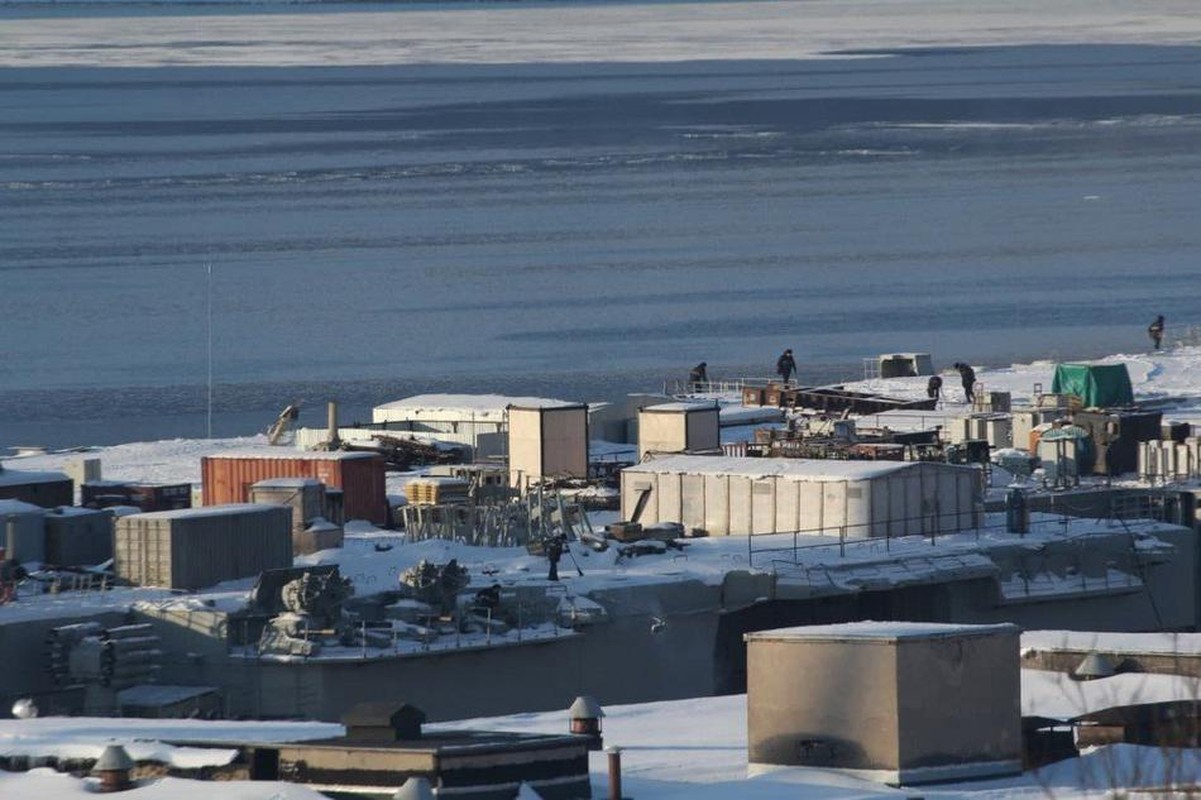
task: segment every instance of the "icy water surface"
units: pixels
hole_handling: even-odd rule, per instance
[[[1163,312],[1172,331],[1196,321],[1201,257],[1201,49],[1184,47],[1046,46],[965,50],[917,50],[830,61],[312,68],[0,69],[0,446],[37,442],[56,446],[203,433],[210,297],[218,433],[244,433],[266,424],[284,404],[300,397],[315,406],[334,393],[359,417],[373,404],[422,391],[506,391],[588,400],[648,388],[704,359],[714,375],[766,375],[780,348],[794,347],[807,382],[855,376],[862,357],[886,351],[930,350],[939,366],[1139,350],[1150,318]]]

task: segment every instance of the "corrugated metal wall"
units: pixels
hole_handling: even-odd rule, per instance
[[[345,519],[365,519],[377,524],[387,524],[388,517],[383,458],[368,454],[354,453],[341,457],[232,457],[204,457],[201,461],[204,502],[205,506],[249,502],[250,487],[260,481],[276,478],[313,478],[332,488],[342,489]]]
[[[285,506],[254,506],[231,509],[226,513],[204,512],[188,515],[178,513],[132,515],[118,520],[115,541],[115,567],[117,575],[139,585],[194,590],[206,588],[222,581],[255,576],[264,570],[292,566],[291,509]]]

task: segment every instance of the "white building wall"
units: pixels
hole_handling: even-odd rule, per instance
[[[970,469],[934,464],[916,463],[895,469],[880,466],[859,468],[831,467],[831,475],[793,471],[784,466],[778,474],[767,472],[774,466],[764,460],[744,472],[688,471],[704,469],[707,459],[700,457],[675,462],[689,467],[672,466],[674,457],[663,459],[663,469],[652,471],[656,460],[622,474],[623,513],[631,514],[638,497],[633,485],[653,485],[655,489],[640,521],[648,524],[665,521],[681,522],[687,529],[701,528],[711,535],[738,535],[794,532],[840,534],[853,538],[943,533],[974,528],[978,512],[978,473]],[[722,464],[719,457],[711,463]]]

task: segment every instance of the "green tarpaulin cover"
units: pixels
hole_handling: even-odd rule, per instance
[[[1133,404],[1133,392],[1127,369],[1125,364],[1060,364],[1056,366],[1051,392],[1058,394],[1072,394],[1081,398],[1085,407],[1109,407]]]

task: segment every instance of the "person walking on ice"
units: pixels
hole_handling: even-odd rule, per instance
[[[796,365],[791,349],[786,349],[777,360],[776,365],[776,372],[780,377],[784,385],[788,385],[791,378],[796,372]]]
[[[1164,315],[1158,315],[1148,328],[1148,334],[1152,341],[1154,350],[1159,350],[1161,345],[1165,324]]]

